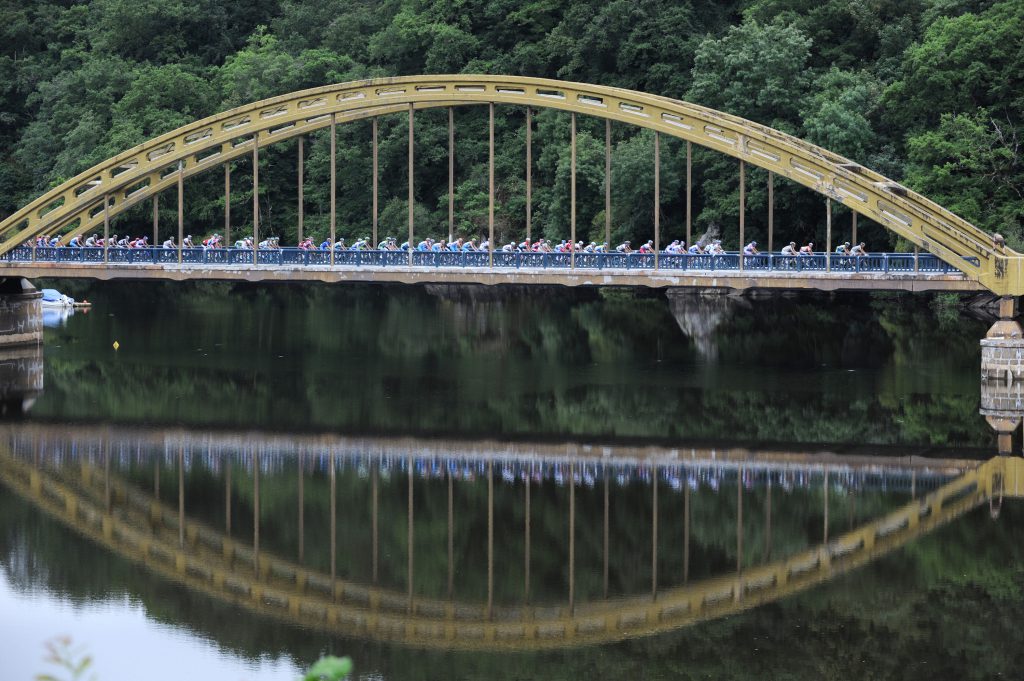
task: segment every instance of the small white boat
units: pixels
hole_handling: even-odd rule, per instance
[[[42,307],[48,309],[69,309],[85,307],[89,307],[90,303],[86,301],[79,303],[72,298],[61,293],[55,289],[45,288],[41,290],[42,296]]]

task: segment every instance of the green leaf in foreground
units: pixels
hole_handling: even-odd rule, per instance
[[[353,666],[351,658],[347,657],[340,658],[332,656],[328,656],[322,658],[313,665],[304,677],[304,681],[340,681],[351,674]]]

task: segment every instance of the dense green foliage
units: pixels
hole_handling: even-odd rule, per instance
[[[202,116],[263,97],[324,84],[374,76],[453,72],[482,72],[554,77],[631,88],[705,104],[783,129],[900,179],[985,229],[1003,232],[1015,246],[1024,243],[1024,164],[1017,151],[1024,97],[1024,5],[1014,0],[727,0],[591,0],[514,2],[507,0],[256,0],[239,4],[212,0],[0,0],[0,215],[9,213],[42,191],[115,153]],[[613,238],[647,239],[653,229],[651,135],[615,125]],[[546,111],[537,117],[534,211],[536,229],[555,239],[568,236],[568,116]],[[421,235],[447,233],[446,116],[438,111],[420,113],[417,123],[417,230]],[[457,111],[457,231],[475,237],[486,223],[486,122],[479,108]],[[523,112],[511,107],[498,109],[498,229],[501,239],[521,236],[525,225]],[[370,228],[369,122],[342,126],[339,155],[339,226],[345,236],[363,236]],[[695,219],[698,232],[716,224],[735,246],[738,208],[736,162],[701,149],[695,155]],[[260,222],[292,244],[296,230],[295,144],[280,144],[262,154]],[[581,234],[596,239],[603,234],[603,124],[583,118],[579,141],[579,223]],[[398,234],[405,222],[405,120],[397,115],[382,120],[382,228]],[[780,182],[776,194],[780,238],[823,241],[825,211],[820,195]],[[661,223],[667,237],[683,236],[682,146],[672,139],[663,148]],[[205,235],[222,225],[223,202],[219,172],[190,180],[186,190],[190,232]],[[329,207],[325,135],[316,132],[308,150],[307,204],[309,232],[324,235]],[[749,173],[747,234],[765,238],[765,174]],[[238,161],[233,215],[239,229],[252,220],[248,161]],[[115,222],[116,231],[148,232],[146,208],[139,207]],[[898,245],[880,227],[861,228],[874,250]],[[164,210],[165,233],[174,218]]]

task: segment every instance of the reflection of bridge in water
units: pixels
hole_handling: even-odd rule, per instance
[[[421,647],[532,649],[591,644],[653,634],[728,615],[803,591],[876,559],[983,504],[1024,493],[1024,467],[1019,459],[997,458],[987,462],[911,457],[852,457],[722,449],[676,449],[423,442],[410,440],[258,437],[170,432],[43,428],[29,425],[7,428],[0,453],[0,481],[50,515],[104,547],[188,588],[275,618],[340,634],[390,641]],[[408,547],[414,546],[414,479],[439,478],[448,482],[449,595],[452,583],[452,490],[453,482],[477,479],[487,484],[487,599],[477,602],[420,597],[414,590],[415,555],[408,550],[406,590],[339,579],[335,566],[336,474],[344,465],[368,477],[372,486],[374,582],[378,571],[378,481],[396,473],[406,476]],[[742,532],[738,534],[736,571],[661,589],[657,575],[658,489],[668,487],[683,498],[684,569],[688,570],[691,488],[736,482],[738,525],[742,523],[743,491],[757,485],[766,486],[767,524],[771,529],[771,487],[820,485],[826,497],[823,543],[756,567],[743,566]],[[651,521],[652,577],[648,594],[577,603],[575,587],[577,489],[604,488],[604,580],[607,594],[609,487],[635,480],[662,482],[650,487],[654,511]],[[302,469],[328,476],[331,494],[331,570],[316,571],[298,563],[260,548],[260,479],[297,458]],[[569,586],[563,603],[543,605],[529,603],[530,490],[541,483],[565,486],[567,493]],[[252,542],[240,542],[230,536],[230,503],[226,506],[226,532],[185,516],[185,471],[199,462],[214,469],[230,459],[251,474],[254,509]],[[523,604],[501,605],[494,600],[494,486],[504,484],[520,487],[525,498],[526,598]],[[909,490],[912,501],[853,530],[828,537],[828,488],[853,489],[879,486]],[[154,456],[177,466],[177,506],[160,501],[158,477],[152,495],[111,470],[112,464],[151,463]],[[303,475],[298,476],[299,509],[303,508]]]

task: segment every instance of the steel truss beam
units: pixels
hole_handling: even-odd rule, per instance
[[[211,116],[158,137],[99,164],[46,193],[0,222],[0,255],[42,233],[62,232],[65,240],[103,224],[104,196],[110,199],[106,209],[111,217],[175,184],[179,161],[186,178],[251,152],[254,139],[262,147],[330,125],[332,114],[339,123],[407,110],[410,105],[417,109],[493,103],[562,110],[636,125],[715,150],[787,178],[843,204],[956,267],[1000,295],[1024,295],[1024,257],[995,243],[990,235],[915,192],[848,159],[768,127],[704,107],[664,97],[610,87],[533,78],[475,75],[438,75],[389,78],[332,85],[279,96]]]

